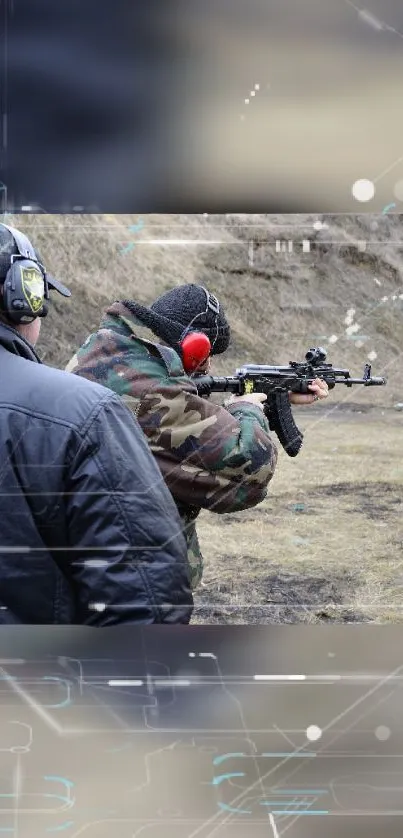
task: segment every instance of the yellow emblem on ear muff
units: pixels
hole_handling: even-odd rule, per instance
[[[37,315],[43,306],[45,291],[44,281],[42,273],[34,268],[29,268],[21,267],[21,283],[24,296],[33,314]]]
[[[249,394],[253,393],[254,389],[254,382],[251,380],[246,380],[245,383],[245,394]]]

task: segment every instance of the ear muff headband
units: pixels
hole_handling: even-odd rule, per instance
[[[206,309],[195,316],[184,331],[179,342],[184,369],[190,376],[199,370],[205,363],[210,355],[218,336],[218,319],[220,311],[219,303],[216,297],[203,287],[203,290],[206,296]],[[215,321],[216,335],[212,344],[208,337],[201,331],[191,328],[197,319],[205,315],[211,310],[215,316]]]
[[[212,311],[215,316],[215,320],[216,336],[211,345],[213,348],[218,336],[218,319],[220,311],[220,306],[216,297],[209,292],[203,285],[202,288],[206,296],[206,306],[205,310],[197,314],[191,321],[184,331],[179,342],[182,342],[186,336],[192,331],[196,331],[192,329],[193,324],[200,318]]]

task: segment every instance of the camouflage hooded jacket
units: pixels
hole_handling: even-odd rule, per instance
[[[187,541],[191,583],[194,590],[202,577],[203,561],[195,528],[195,519],[202,508],[218,513],[228,513],[253,507],[264,499],[277,463],[277,450],[270,436],[268,423],[260,407],[248,403],[232,404],[226,409],[198,396],[194,383],[185,373],[179,355],[171,348],[158,344],[154,335],[133,316],[122,303],[114,303],[105,313],[98,331],[90,335],[67,366],[67,370],[106,386],[122,397],[137,419],[146,436],[164,478],[177,504],[183,523]]]

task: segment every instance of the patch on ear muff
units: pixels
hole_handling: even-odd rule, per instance
[[[24,296],[33,315],[37,316],[42,309],[45,295],[45,286],[43,274],[39,270],[34,267],[27,267],[21,266],[15,263],[15,269],[19,269],[21,274],[21,286]]]

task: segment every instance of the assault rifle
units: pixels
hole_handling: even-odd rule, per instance
[[[275,432],[282,446],[290,457],[295,457],[301,449],[304,434],[297,428],[293,418],[289,396],[289,392],[306,394],[311,392],[308,387],[317,378],[324,380],[331,391],[338,383],[350,387],[356,384],[367,386],[381,386],[386,384],[386,378],[371,377],[371,365],[366,363],[362,378],[352,378],[348,370],[335,368],[326,362],[327,352],[321,347],[308,349],[304,362],[289,361],[289,366],[245,365],[237,369],[234,376],[226,377],[215,377],[207,375],[197,375],[193,377],[199,396],[208,396],[213,392],[228,392],[239,395],[255,392],[265,393],[268,399],[264,404],[264,411],[269,423],[270,429]]]

